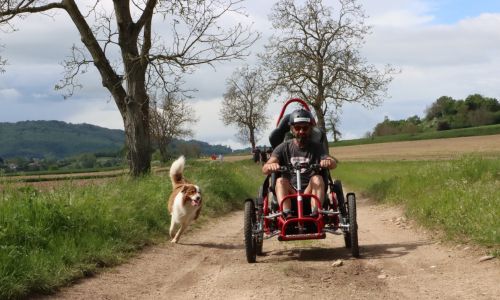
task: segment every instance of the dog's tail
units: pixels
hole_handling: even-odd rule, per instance
[[[180,156],[178,159],[173,162],[170,168],[170,176],[172,183],[173,186],[180,184],[185,183],[185,181],[183,175],[184,168],[185,164],[185,160],[184,156]]]

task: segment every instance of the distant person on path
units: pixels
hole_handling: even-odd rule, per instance
[[[260,154],[260,158],[261,164],[265,164],[267,161],[268,160],[267,151],[267,150],[265,146],[263,150],[262,150]]]
[[[258,163],[260,159],[260,150],[257,146],[253,151],[253,159],[255,163]]]

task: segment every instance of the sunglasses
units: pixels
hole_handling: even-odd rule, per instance
[[[307,131],[311,128],[310,127],[309,125],[293,125],[294,130],[299,132],[300,131]]]

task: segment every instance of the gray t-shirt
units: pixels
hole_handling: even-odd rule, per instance
[[[284,142],[277,146],[273,151],[272,156],[277,158],[280,166],[288,166],[289,164],[302,163],[319,163],[320,159],[324,159],[328,155],[321,144],[319,143],[310,142],[302,148],[295,144],[293,139]],[[306,173],[304,168],[301,172],[301,180],[302,190],[304,190],[307,186],[311,177],[316,174],[312,171]],[[296,175],[294,172],[290,174],[283,173],[282,176],[288,179],[294,188],[297,189]]]

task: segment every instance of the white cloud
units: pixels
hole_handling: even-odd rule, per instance
[[[14,100],[20,97],[21,95],[21,93],[15,89],[11,88],[6,88],[8,89],[0,89],[0,99],[3,100],[7,101],[8,100]]]
[[[95,99],[86,102],[85,105],[79,104],[80,109],[69,113],[61,120],[72,123],[86,123],[108,128],[113,129],[124,129],[123,121],[121,116],[114,102],[106,101],[103,99]]]
[[[409,28],[420,25],[429,23],[435,18],[430,15],[417,15],[413,12],[405,10],[393,10],[395,11],[390,11],[369,19],[368,24],[375,26],[386,26],[396,28],[400,28],[404,27]]]
[[[208,100],[198,101],[191,103],[195,111],[196,117],[198,121],[195,126],[196,129],[194,138],[204,140],[211,142],[220,141],[225,141],[231,139],[236,140],[235,135],[236,129],[232,128],[229,126],[224,125],[220,118],[220,113],[222,98],[214,98]]]
[[[358,104],[348,104],[343,109],[341,129],[344,134],[344,139],[362,136],[386,116],[393,118],[406,118],[414,114],[422,115],[425,108],[443,94],[462,99],[473,93],[480,93],[490,97],[500,98],[500,78],[497,73],[500,68],[500,14],[488,13],[467,17],[451,24],[440,24],[436,13],[439,8],[434,2],[421,0],[363,0],[363,4],[370,18],[367,23],[373,25],[372,34],[367,37],[363,53],[370,64],[382,65],[389,62],[403,71],[395,77],[389,88],[390,98],[380,107],[369,110]],[[52,90],[62,77],[62,68],[59,64],[70,52],[70,47],[74,42],[79,43],[79,36],[64,12],[52,19],[44,16],[33,16],[18,22],[20,31],[12,34],[0,34],[1,43],[7,45],[2,51],[2,57],[9,60],[6,73],[0,76],[0,102],[8,105],[9,110],[0,110],[0,121],[16,121],[30,119],[56,119],[77,123],[84,122],[112,128],[123,128],[121,117],[109,94],[102,86],[99,75],[93,66],[81,79],[85,87],[70,100],[63,100],[59,92]],[[186,78],[188,88],[195,88],[200,91],[193,94],[196,100],[193,105],[200,120],[194,127],[195,138],[212,143],[230,145],[233,149],[249,147],[236,140],[236,127],[222,125],[219,113],[226,79],[235,68],[245,63],[256,65],[255,53],[260,52],[270,33],[271,26],[267,18],[273,2],[249,0],[243,3],[247,8],[251,20],[235,15],[227,16],[231,23],[240,19],[248,23],[253,22],[253,28],[263,32],[264,37],[252,49],[253,55],[243,60],[216,65],[216,70],[209,67],[202,67]],[[275,125],[277,115],[285,99],[281,99],[277,102],[271,102],[268,111],[270,125],[258,144],[268,144],[267,137]]]

